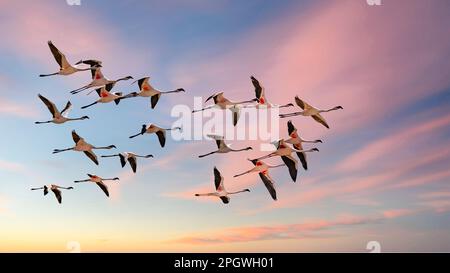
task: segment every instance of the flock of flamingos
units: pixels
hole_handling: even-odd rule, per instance
[[[60,68],[58,72],[47,74],[41,74],[40,77],[59,75],[67,76],[82,71],[91,71],[91,82],[80,88],[73,90],[70,94],[76,94],[89,90],[89,94],[95,90],[99,98],[87,106],[80,107],[84,109],[100,103],[112,103],[119,104],[121,100],[136,97],[146,97],[150,98],[151,109],[155,108],[161,96],[166,94],[184,92],[183,87],[170,91],[161,91],[154,88],[149,82],[150,76],[137,80],[139,91],[125,95],[119,92],[111,92],[117,82],[134,79],[130,76],[112,80],[105,78],[101,71],[102,65],[101,61],[91,59],[87,60],[81,60],[74,65],[70,64],[63,53],[57,49],[50,40],[48,46]],[[263,183],[273,199],[277,200],[275,184],[269,173],[269,169],[286,166],[293,181],[297,180],[298,162],[291,153],[295,152],[304,170],[308,169],[306,153],[320,151],[316,148],[304,149],[302,143],[321,143],[321,140],[304,140],[298,135],[297,130],[292,121],[287,121],[289,139],[282,139],[273,143],[277,149],[271,153],[259,158],[249,160],[254,166],[250,169],[233,177],[236,177],[252,173],[258,173]],[[213,105],[192,112],[202,111],[213,108],[217,108],[231,111],[233,116],[233,125],[237,124],[239,117],[239,108],[244,107],[254,107],[258,109],[267,108],[277,108],[294,107],[292,103],[281,105],[272,104],[267,101],[264,88],[256,78],[252,76],[251,80],[255,90],[255,99],[239,102],[233,102],[227,99],[221,91],[207,98],[205,102],[213,100]],[[74,146],[67,148],[53,150],[54,154],[69,151],[82,152],[97,165],[99,164],[97,156],[93,150],[105,150],[116,149],[116,145],[98,146],[89,143],[73,129],[72,134]],[[46,105],[52,116],[51,120],[34,122],[39,125],[47,123],[62,124],[69,121],[88,120],[88,115],[77,118],[69,118],[68,114],[72,106],[70,100],[60,112],[55,104],[39,93],[38,98]],[[296,116],[309,116],[327,128],[330,127],[320,113],[343,109],[340,105],[327,110],[322,110],[312,106],[296,96],[295,101],[296,105],[300,107],[301,111],[285,114],[280,114],[280,118]],[[223,203],[229,203],[231,195],[251,191],[247,189],[231,192],[226,190],[224,186],[224,178],[215,166],[214,171],[214,178],[215,192],[195,194],[195,196],[212,196],[220,198]],[[129,139],[146,134],[156,134],[161,147],[165,147],[166,139],[166,132],[170,130],[181,130],[181,127],[171,128],[163,128],[154,124],[143,125],[139,131]],[[135,174],[137,170],[137,158],[152,158],[152,155],[141,155],[130,152],[122,152],[116,154],[102,155],[101,158],[119,158],[122,168],[128,163]],[[217,153],[224,153],[251,150],[252,148],[233,149],[225,143],[223,136],[213,135],[207,135],[216,141],[217,149],[209,153],[199,156],[200,158]],[[103,182],[119,180],[119,178],[103,178],[96,175],[88,174],[88,179],[73,181],[77,183],[88,182],[95,183],[109,197],[108,186]],[[30,190],[43,190],[45,196],[50,189],[55,195],[58,202],[62,203],[62,196],[61,189],[69,190],[74,188],[51,184],[36,188]],[[281,157],[283,164],[277,165],[268,165],[262,160],[277,156]]]

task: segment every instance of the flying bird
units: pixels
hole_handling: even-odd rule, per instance
[[[114,83],[114,84],[120,81],[128,80],[133,78],[132,76],[128,76],[114,80],[110,80],[104,77],[103,72],[102,74],[101,69],[102,67],[101,62],[94,60],[88,60],[84,61],[79,61],[86,64],[90,64],[92,69],[92,81],[88,84],[84,86],[74,90],[70,91],[71,94],[76,94],[91,88],[98,87],[102,87],[108,84]],[[87,94],[89,94],[93,91],[91,91]]]
[[[72,66],[67,60],[65,55],[59,50],[55,47],[52,41],[48,41],[48,45],[52,54],[59,65],[61,69],[57,72],[49,74],[42,74],[38,76],[43,77],[44,77],[56,75],[70,75],[80,71],[84,71],[91,70],[91,68],[81,68],[76,66]]]
[[[224,138],[223,136],[213,135],[208,135],[208,137],[213,139],[217,142],[216,143],[218,150],[202,155],[197,156],[200,158],[216,153],[221,153],[236,152],[243,151],[252,150],[252,147],[248,147],[240,149],[232,149],[230,144],[228,145],[224,142]]]
[[[249,159],[254,165],[255,166],[251,169],[245,172],[235,175],[234,176],[234,177],[238,177],[247,174],[255,172],[258,172],[261,179],[267,189],[273,200],[277,200],[277,196],[275,186],[275,184],[273,180],[269,174],[269,169],[283,166],[286,164],[274,165],[269,165],[260,160],[255,159],[251,160]]]
[[[72,187],[64,187],[52,184],[48,185],[44,185],[43,187],[35,188],[31,188],[31,190],[42,190],[43,188],[44,196],[48,194],[48,191],[49,189],[54,193],[57,200],[61,205],[62,201],[62,197],[61,190],[59,189],[63,189],[70,190],[74,188]]]
[[[137,158],[153,158],[153,154],[152,156],[151,154],[143,156],[139,155],[129,152],[125,152],[121,153],[112,155],[104,155],[100,157],[104,158],[115,157],[119,157],[120,159],[121,164],[122,168],[126,165],[127,161],[128,161],[134,173],[136,173],[137,167]]]
[[[186,91],[182,88],[179,88],[175,90],[169,91],[160,91],[154,88],[149,82],[150,77],[144,77],[132,83],[133,84],[137,82],[139,87],[140,92],[133,92],[125,96],[124,98],[141,97],[150,97],[151,103],[151,108],[154,109],[158,102],[161,96],[161,95],[166,94],[184,92]]]
[[[284,118],[289,117],[301,115],[304,116],[310,116],[316,121],[324,126],[329,129],[330,128],[326,121],[322,116],[320,113],[323,113],[338,110],[344,108],[342,106],[338,106],[331,108],[327,110],[322,110],[314,107],[302,100],[297,96],[296,95],[295,100],[296,104],[304,111],[285,114],[279,114],[280,118]]]
[[[261,160],[272,157],[276,156],[280,156],[283,161],[288,168],[289,169],[289,173],[293,181],[296,182],[297,174],[298,170],[297,165],[297,161],[296,159],[292,157],[292,152],[309,152],[320,151],[316,148],[314,148],[307,150],[298,150],[289,146],[283,139],[280,140],[274,143],[275,147],[276,145],[277,150],[273,152],[268,155],[258,158],[257,159],[257,160]]]
[[[68,115],[70,110],[72,106],[71,102],[69,100],[63,110],[60,113],[59,111],[53,102],[52,102],[40,94],[38,94],[38,96],[44,104],[45,104],[52,115],[52,120],[46,121],[38,121],[34,123],[37,124],[42,124],[49,123],[62,124],[68,121],[82,120],[89,119],[89,117],[88,116],[84,116],[79,118],[69,118]]]
[[[74,143],[75,141],[75,146],[70,148],[62,149],[54,149],[53,154],[73,150],[73,151],[77,151],[84,152],[86,156],[92,160],[96,165],[100,165],[99,164],[97,157],[93,151],[95,149],[112,149],[117,147],[115,145],[111,145],[104,147],[97,147],[92,145],[88,143],[82,138],[77,134],[75,130],[73,130],[72,132],[72,136]]]
[[[224,178],[216,167],[214,167],[214,180],[216,191],[211,193],[197,194],[194,195],[197,196],[212,196],[219,197],[222,201],[224,204],[228,204],[230,200],[230,199],[229,195],[236,194],[244,192],[250,192],[250,190],[246,189],[234,192],[229,192],[225,189],[224,184]]]
[[[249,103],[257,101],[257,99],[250,100],[238,102],[233,102],[224,97],[223,92],[219,92],[212,95],[206,99],[205,103],[212,99],[213,99],[215,105],[211,105],[202,109],[197,110],[193,110],[192,113],[203,111],[214,108],[224,109],[222,110],[228,109],[232,112],[233,118],[233,124],[235,127],[239,119],[240,111],[239,106],[240,104]]]
[[[299,150],[303,150],[302,143],[322,143],[322,140],[319,139],[315,140],[305,140],[300,137],[297,132],[297,130],[293,124],[292,125],[292,121],[288,121],[287,125],[288,127],[288,131],[290,138],[284,141],[287,143],[292,144],[295,149]],[[307,170],[308,168],[307,164],[306,153],[304,152],[296,152],[301,162],[304,169]]]
[[[115,93],[111,92],[112,88],[114,87],[115,83],[110,83],[101,88],[96,89],[97,95],[98,93],[99,98],[98,100],[88,105],[81,107],[83,109],[87,108],[94,105],[98,103],[110,103],[110,102],[114,101],[116,105],[118,105],[123,97],[121,92],[117,92]]]
[[[100,177],[96,175],[87,174],[89,177],[89,179],[74,181],[74,183],[78,183],[89,182],[96,183],[106,195],[107,196],[109,197],[109,193],[107,185],[103,182],[106,181],[116,181],[120,179],[118,177],[105,179]]]
[[[181,130],[181,127],[170,128],[166,129],[161,128],[153,124],[149,124],[148,126],[146,125],[142,125],[142,128],[140,133],[133,135],[129,137],[130,139],[136,137],[140,135],[149,134],[153,134],[154,132],[157,136],[161,147],[163,147],[165,146],[166,138],[166,131],[175,130]]]
[[[260,108],[280,108],[291,107],[295,106],[291,103],[290,103],[283,105],[278,105],[270,103],[266,98],[265,93],[265,89],[260,83],[254,76],[251,76],[251,80],[253,85],[255,89],[255,93],[257,105],[244,106],[247,107],[255,107],[259,109]]]

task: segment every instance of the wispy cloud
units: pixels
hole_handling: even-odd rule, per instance
[[[437,133],[441,133],[443,128],[447,128],[450,123],[450,115],[445,115],[447,116],[440,117],[433,120],[427,120],[408,128],[401,128],[396,132],[390,135],[378,139],[355,152],[349,156],[336,166],[336,169],[340,171],[353,171],[361,169],[364,169],[376,160],[381,160],[391,153],[391,151],[394,147],[396,151],[401,151],[413,143],[409,140],[414,139],[415,143],[419,142],[419,139],[429,139],[434,137]]]
[[[3,160],[0,159],[0,169],[7,171],[14,172],[21,172],[25,170],[25,167],[21,164],[20,163]]]
[[[450,191],[443,190],[443,191],[426,192],[419,195],[419,199],[423,199],[418,203],[434,210],[438,213],[444,213],[450,211],[450,201],[449,199],[450,195]]]
[[[267,240],[295,239],[307,237],[312,233],[317,233],[324,230],[333,229],[337,229],[348,226],[356,226],[376,223],[388,219],[393,219],[404,216],[413,214],[416,212],[411,210],[402,209],[398,210],[383,211],[373,216],[358,216],[349,214],[340,216],[333,220],[314,220],[306,221],[302,223],[292,224],[241,227],[229,228],[205,234],[196,234],[180,238],[171,242],[175,243],[201,245],[205,245],[217,243],[228,243],[245,242]]]
[[[13,101],[5,99],[6,98],[0,98],[0,115],[10,116],[30,119],[36,116],[37,112],[34,108],[33,108],[28,105],[17,103]]]

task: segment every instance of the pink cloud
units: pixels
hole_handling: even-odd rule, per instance
[[[436,181],[440,181],[447,180],[447,182],[450,178],[450,170],[442,170],[444,171],[432,172],[432,173],[413,178],[402,181],[391,186],[388,188],[406,188],[410,187],[426,185],[426,184],[435,182]]]
[[[389,219],[396,218],[403,216],[405,216],[410,215],[415,213],[415,211],[408,209],[396,209],[394,210],[389,210],[383,211],[383,213],[384,217]]]
[[[23,118],[32,118],[36,116],[37,112],[34,108],[27,106],[29,105],[24,105],[4,98],[0,98],[0,115],[11,116]]]
[[[2,160],[0,160],[0,169],[12,172],[21,172],[25,170],[25,167],[21,164],[19,163]]]
[[[422,205],[433,210],[438,213],[444,213],[450,211],[450,201],[449,199],[450,195],[450,191],[436,191],[434,192],[427,192],[419,195],[419,199],[423,199],[424,200],[419,203]]]
[[[422,122],[414,127],[406,128],[402,128],[393,134],[383,138],[378,139],[349,156],[336,166],[336,169],[340,171],[354,171],[359,169],[363,169],[368,166],[373,162],[387,156],[387,154],[391,154],[392,149],[395,148],[396,151],[401,150],[411,144],[411,138],[417,143],[419,139],[431,138],[442,129],[447,127],[450,123],[450,114],[442,117]]]
[[[432,209],[436,212],[438,213],[442,213],[449,212],[450,210],[450,200],[446,199],[441,199],[437,200],[432,200],[424,202],[422,202],[422,205],[426,206]]]
[[[430,192],[424,193],[419,196],[421,198],[426,199],[443,198],[450,197],[450,191],[436,191],[434,192]]]
[[[337,217],[333,220],[324,220],[322,219],[306,221],[302,223],[264,226],[253,226],[228,228],[207,233],[189,235],[172,241],[174,243],[198,245],[206,245],[218,243],[228,243],[245,242],[265,240],[296,239],[310,236],[312,234],[326,230],[335,229],[348,226],[366,225],[389,219],[393,219],[416,213],[416,211],[399,209],[400,210],[385,211],[373,216],[360,216],[348,214]],[[320,233],[316,235],[320,236]]]

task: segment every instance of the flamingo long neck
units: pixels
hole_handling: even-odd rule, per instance
[[[202,194],[197,194],[197,196],[215,196],[218,194],[216,193],[206,193]]]
[[[91,67],[87,68],[79,68],[75,67],[76,71],[83,71],[92,70],[92,68]]]
[[[248,148],[236,149],[232,149],[230,148],[231,151],[236,152],[248,150]]]
[[[293,105],[292,103],[289,103],[284,105],[279,106],[279,108],[282,108],[294,106]]]
[[[53,153],[58,153],[68,151],[73,150],[76,148],[74,147],[70,147],[72,148],[60,149],[55,149]]]
[[[85,117],[80,117],[78,118],[67,118],[67,121],[72,121],[83,120],[84,118]]]
[[[172,128],[162,129],[167,131],[174,130],[181,130],[181,127],[174,127],[176,128]]]
[[[109,157],[116,157],[120,155],[117,154],[115,155],[103,155],[102,157],[106,158]]]
[[[321,141],[319,140],[301,140],[301,142],[306,143],[317,143]]]
[[[250,100],[238,102],[233,102],[230,104],[234,105],[248,103],[254,102],[256,100],[252,99],[254,100]]]
[[[92,147],[92,149],[98,149],[96,150],[103,149],[111,149],[111,147],[107,146],[109,147]]]
[[[78,183],[89,182],[92,180],[88,179],[86,180],[73,181],[75,182],[73,183]]]
[[[327,110],[322,110],[318,112],[328,112],[340,109],[340,107],[338,106],[331,108]]]
[[[253,171],[253,169],[251,170],[249,170],[239,174],[238,174],[233,177],[238,177],[249,173]]]
[[[246,190],[239,190],[241,191],[232,192],[228,192],[228,194],[236,194],[244,192],[246,192]]]
[[[182,92],[182,90],[178,89],[170,91],[159,91],[164,94],[175,93]]]
[[[116,80],[115,82],[123,81],[123,80],[127,80],[130,79],[128,77],[124,77]],[[113,82],[114,82],[114,81]]]
[[[135,157],[142,158],[149,158],[154,156],[151,155],[144,155],[146,156],[139,155],[135,155]]]
[[[282,114],[279,116],[284,117],[290,117],[294,116],[303,115],[305,114],[305,111],[301,111],[299,112],[295,112],[286,114]]]

